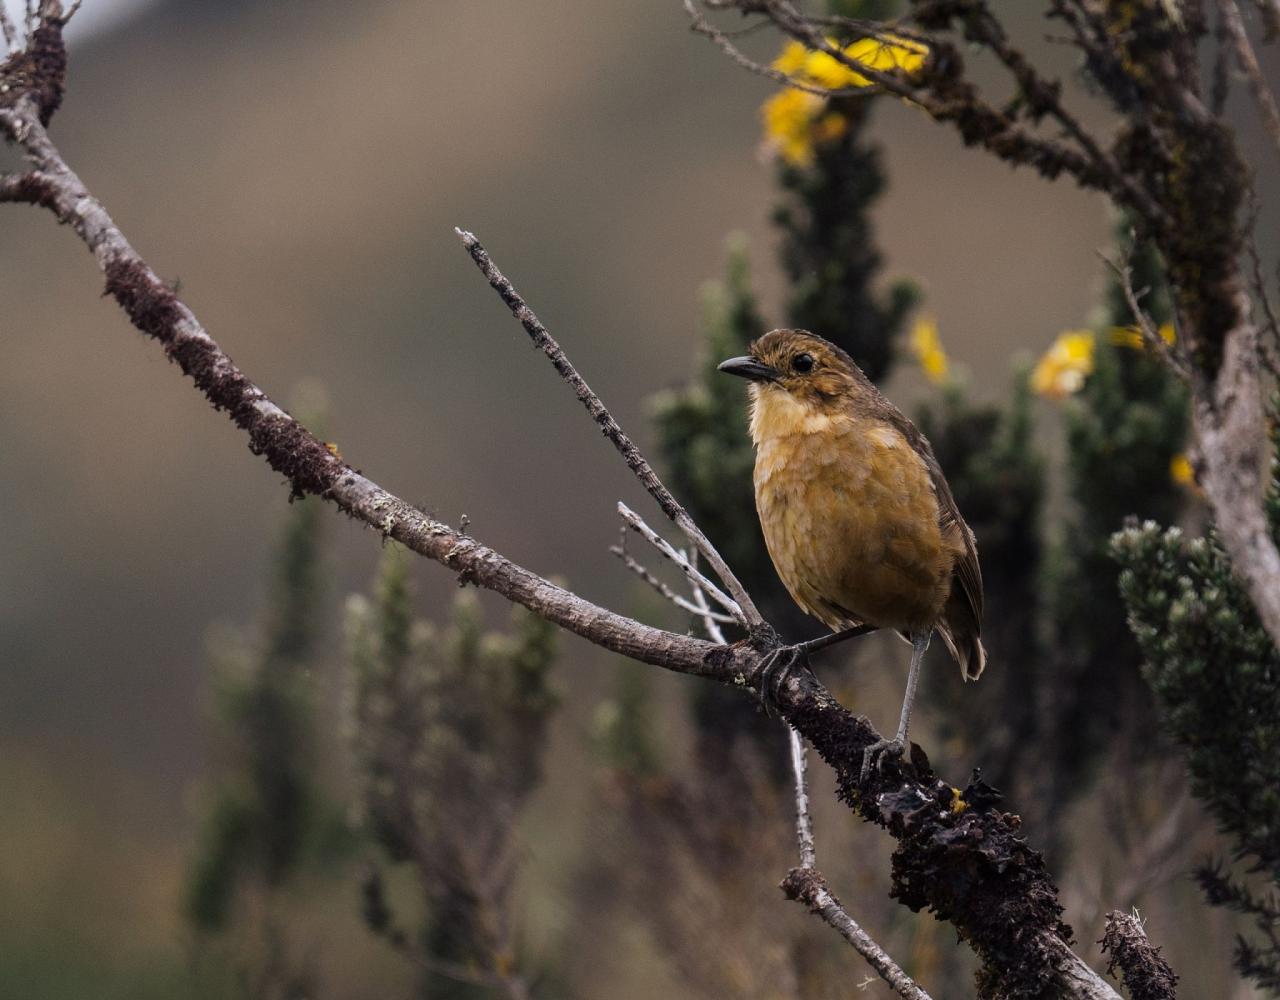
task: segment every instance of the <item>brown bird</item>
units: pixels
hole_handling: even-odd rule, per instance
[[[974,536],[962,518],[927,438],[880,392],[844,351],[818,336],[801,330],[775,330],[752,343],[749,355],[723,361],[718,369],[750,380],[751,412],[750,431],[756,450],[754,481],[756,505],[770,556],[790,595],[806,613],[820,620],[837,634],[793,647],[792,663],[821,646],[878,628],[896,630],[914,646],[897,736],[869,748],[863,768],[882,750],[900,755],[905,745],[921,660],[936,630],[968,681],[980,677],[987,655],[980,639],[984,594]]]

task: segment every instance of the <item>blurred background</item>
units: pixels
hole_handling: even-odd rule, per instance
[[[540,573],[559,576],[588,598],[679,630],[689,625],[612,557],[618,498],[653,516],[657,512],[470,263],[451,227],[473,229],[626,428],[656,454],[662,409],[707,360],[706,284],[746,257],[763,329],[783,323],[791,285],[778,263],[779,163],[762,145],[761,105],[777,88],[739,70],[691,32],[678,2],[296,2],[87,0],[72,33],[68,94],[52,130],[65,155],[149,263],[170,280],[233,359],[276,399],[317,418],[348,460],[384,485]],[[6,206],[0,235],[0,585],[0,995],[39,1000],[67,997],[451,995],[460,971],[419,961],[438,944],[429,864],[356,832],[379,807],[358,723],[376,717],[376,632],[402,611],[457,633],[413,640],[424,650],[464,648],[475,614],[525,647],[486,646],[488,662],[551,642],[487,597],[452,627],[457,581],[433,564],[390,564],[376,535],[322,507],[306,522],[282,482],[101,294],[101,278],[82,246],[41,212]],[[549,700],[531,715],[541,771],[492,795],[508,809],[512,888],[499,894],[513,957],[544,996],[845,996],[868,970],[774,888],[791,862],[784,779],[742,793],[739,844],[703,843],[745,860],[715,900],[723,916],[749,914],[760,946],[823,950],[827,985],[775,984],[749,963],[719,988],[676,953],[672,899],[652,899],[676,850],[656,821],[716,796],[691,760],[710,738],[695,706],[697,681],[634,670],[581,641],[564,635],[530,675]],[[887,189],[867,210],[884,263],[870,278],[877,295],[908,278],[921,305],[897,317],[890,395],[909,413],[947,404],[906,348],[919,315],[933,316],[968,406],[1007,399],[1016,368],[1040,357],[1062,331],[1094,324],[1106,286],[1097,251],[1111,247],[1115,222],[1099,197],[996,164],[899,102],[882,100],[858,140],[879,147]],[[214,917],[192,902],[218,801],[252,754],[233,720],[291,595],[305,591],[314,643],[282,655],[307,689],[282,711],[311,734],[295,767],[324,801],[325,843]],[[1171,800],[1140,805],[1126,837],[1141,844],[1166,831],[1159,872],[1121,887],[1132,864],[1077,864],[1116,839],[1098,828],[1085,795],[1028,832],[1032,844],[1051,845],[1071,924],[1092,959],[1106,908],[1137,903],[1193,996],[1253,997],[1231,974],[1232,920],[1204,906],[1186,874],[1198,854],[1224,850],[1196,805]],[[834,804],[827,773],[815,767],[819,858],[853,913],[941,997],[969,995],[968,960],[947,929],[886,899],[888,839]],[[954,717],[987,724],[942,658],[917,737],[954,783],[984,764]],[[872,642],[849,668],[833,655],[818,670],[883,729],[895,719],[907,649]],[[1048,42],[1036,4],[999,4],[1031,52],[1072,82],[1072,52]],[[1053,464],[1065,450],[1059,404],[1027,399],[1036,448]],[[772,774],[786,749],[780,724],[747,720],[767,731],[730,764]],[[1056,519],[1072,502],[1061,480],[1045,476],[1042,516]],[[627,743],[617,724],[642,703],[649,737]],[[421,728],[449,719],[446,684]],[[767,59],[780,43],[762,34],[743,43]],[[722,502],[754,514],[746,490]],[[991,676],[1025,667],[993,657]]]

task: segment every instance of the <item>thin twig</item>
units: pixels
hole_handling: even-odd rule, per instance
[[[745,624],[743,613],[736,602],[693,566],[679,551],[645,523],[641,517],[620,501],[617,505],[618,512],[625,522],[640,534],[662,554],[673,562],[683,572],[690,582],[704,589],[709,595],[738,621]]]
[[[789,898],[802,902],[834,928],[862,955],[881,977],[905,1000],[931,1000],[928,994],[910,978],[844,909],[827,885],[822,875],[814,868],[799,867],[791,870],[781,886]]]
[[[807,785],[807,768],[806,749],[801,736],[794,728],[788,726],[791,759],[795,784],[796,816],[796,833],[801,868],[811,869],[816,867],[816,852]]]
[[[730,60],[747,71],[803,92],[827,98],[849,97],[853,96],[868,97],[877,91],[872,87],[850,88],[827,88],[801,80],[774,67],[752,59],[733,43],[729,34],[711,24],[697,8],[694,0],[683,0],[684,7],[691,21],[691,29],[696,33],[701,34],[712,40]]]
[[[806,875],[796,881],[798,890],[814,894],[803,899],[812,911],[837,930],[876,970],[881,976],[907,1000],[929,1000],[928,995],[911,980],[880,945],[871,938],[826,889],[823,877],[816,869],[816,850],[808,792],[806,748],[801,735],[793,726],[787,725],[794,780],[796,809],[796,833],[800,867]],[[715,620],[701,588],[693,581],[693,600],[701,608],[708,635],[715,641],[723,643],[724,637]],[[796,878],[793,871],[784,882],[784,891],[791,895],[787,886]],[[821,885],[812,885],[815,878]]]
[[[1238,63],[1261,114],[1266,130],[1278,152],[1280,152],[1280,107],[1264,76],[1246,29],[1241,11],[1235,0],[1219,0],[1220,12],[1224,26],[1233,46]]]
[[[1132,313],[1144,343],[1165,363],[1176,376],[1185,381],[1190,379],[1190,368],[1186,360],[1177,351],[1174,345],[1169,344],[1161,335],[1148,315],[1141,307],[1139,294],[1135,290],[1132,283],[1132,269],[1128,261],[1127,253],[1118,262],[1099,250],[1098,255],[1116,274],[1128,305]]]
[[[704,610],[674,591],[665,583],[655,576],[629,553],[623,545],[609,547],[609,551],[622,560],[627,567],[663,597],[680,609],[694,615],[709,617],[715,622],[732,623],[736,620],[731,616],[708,608]],[[712,641],[723,641],[721,638]]]
[[[702,555],[733,596],[739,615],[750,632],[768,636],[773,634],[744,587],[687,512],[661,481],[645,458],[571,363],[563,351],[509,281],[496,266],[485,249],[472,233],[456,228],[458,235],[475,263],[522,325],[536,346],[544,353],[624,459],[628,466],[665,513],[681,530]]]
[[[695,582],[691,581],[691,589],[693,596],[693,602],[702,619],[707,635],[712,641],[721,644],[726,644],[726,639],[718,622],[724,617],[713,612],[701,587]],[[691,565],[697,569],[697,557],[696,552],[689,556]]]

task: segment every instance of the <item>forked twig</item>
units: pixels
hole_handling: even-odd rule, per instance
[[[1132,282],[1132,269],[1126,256],[1117,261],[1098,250],[1098,255],[1115,273],[1120,283],[1125,299],[1133,315],[1144,344],[1158,356],[1176,376],[1185,381],[1189,380],[1191,373],[1188,363],[1176,349],[1162,337],[1155,325],[1140,304],[1140,295],[1134,288]]]
[[[645,458],[569,360],[560,347],[506,277],[499,270],[473,233],[456,228],[458,235],[475,263],[524,328],[536,346],[544,353],[624,459],[626,463],[668,517],[677,525],[712,568],[732,595],[737,614],[750,632],[772,637],[773,630],[764,620],[744,587],[687,512],[661,481]]]
[[[609,551],[623,561],[625,565],[664,598],[681,610],[716,623],[732,623],[736,620],[730,615],[712,610],[707,606],[700,607],[693,602],[677,593],[653,574],[627,551],[625,544],[626,527],[622,533],[624,541],[618,545],[610,547]],[[696,592],[701,595],[701,589],[695,587]],[[714,641],[723,642],[723,637]]]
[[[703,589],[719,604],[740,623],[746,624],[743,612],[736,602],[693,566],[683,554],[663,538],[623,502],[619,501],[617,505],[618,513],[629,526],[640,534],[663,555],[674,563],[685,575],[691,583]]]

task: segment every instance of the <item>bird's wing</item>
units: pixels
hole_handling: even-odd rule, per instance
[[[964,597],[973,615],[974,625],[980,630],[984,602],[982,576],[973,533],[961,515],[942,470],[927,439],[910,420],[899,414],[901,424],[899,428],[926,464],[938,503],[940,527],[945,538],[957,532],[963,544],[964,553],[956,562],[954,571]]]
[[[955,566],[954,572],[969,610],[972,614],[975,634],[980,630],[984,602],[982,578],[973,534],[960,513],[945,477],[928,440],[920,430],[870,382],[852,360],[843,355],[863,390],[856,405],[863,416],[882,421],[900,433],[925,463],[938,502],[940,526],[945,538],[958,531],[964,551]]]

